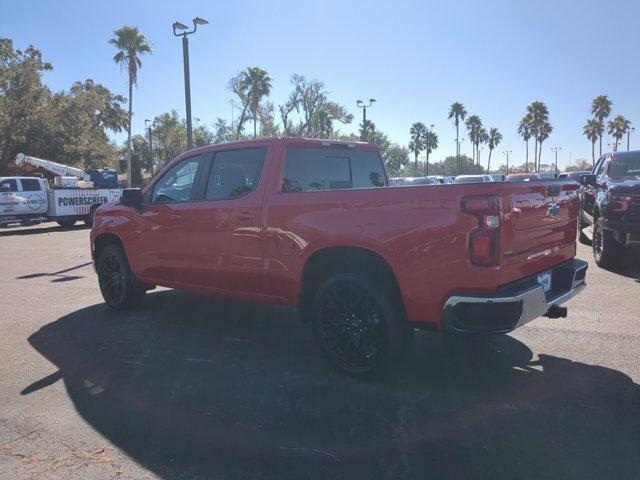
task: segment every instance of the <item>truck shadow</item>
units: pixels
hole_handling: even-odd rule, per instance
[[[25,396],[62,378],[79,414],[96,430],[137,462],[164,478],[332,478],[638,478],[640,474],[640,387],[622,372],[547,355],[532,361],[532,353],[524,344],[506,335],[474,341],[421,332],[409,357],[383,377],[366,381],[349,378],[332,371],[320,356],[308,326],[300,324],[292,310],[196,297],[180,292],[164,291],[150,294],[138,310],[119,314],[100,304],[70,313],[29,336],[29,343],[60,370],[27,386],[21,394]]]
[[[48,272],[41,272],[24,275],[15,278],[18,280],[27,280],[36,278],[47,277],[52,277],[54,278],[50,281],[55,283],[71,281],[78,279],[84,278],[83,276],[73,275],[67,275],[68,272],[72,271],[88,266],[92,264],[92,262],[86,262],[81,264],[61,270],[54,272],[46,273]]]
[[[53,233],[62,231],[85,230],[90,230],[90,227],[84,225],[79,223],[72,227],[63,227],[53,223],[47,223],[46,226],[22,227],[12,227],[0,228],[0,237],[18,236],[33,235],[47,233]]]

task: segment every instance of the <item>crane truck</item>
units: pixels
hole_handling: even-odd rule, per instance
[[[92,170],[86,171],[55,162],[21,154],[16,155],[15,164],[26,172],[32,174],[37,171],[43,171],[53,176],[52,182],[42,177],[24,176],[0,177],[0,227],[5,227],[11,224],[32,225],[45,221],[55,221],[61,226],[69,228],[79,221],[83,221],[87,225],[91,227],[95,210],[103,204],[119,200],[122,190],[118,185],[116,172],[108,170]]]

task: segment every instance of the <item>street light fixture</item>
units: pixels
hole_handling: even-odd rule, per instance
[[[207,20],[196,16],[193,20],[193,30],[188,30],[189,27],[177,21],[172,24],[173,34],[177,37],[182,36],[184,73],[185,89],[186,117],[187,127],[187,146],[188,150],[193,149],[192,119],[191,118],[191,102],[190,81],[189,62],[188,35],[195,33],[197,29],[198,25],[205,25],[209,23]]]
[[[509,157],[512,153],[512,151],[508,150],[510,151],[505,151],[501,152],[506,156],[506,174],[509,175]]]
[[[630,133],[635,131],[635,127],[630,127],[627,131],[627,151],[631,150],[630,149]]]
[[[359,99],[358,99],[356,103],[358,108],[362,108],[363,112],[362,133],[362,141],[367,141],[366,115],[366,109],[371,107],[376,101],[373,97],[369,99],[369,104],[365,105],[363,101]]]
[[[555,152],[555,174],[557,178],[558,172],[558,151],[562,150],[562,147],[552,147],[550,150]]]

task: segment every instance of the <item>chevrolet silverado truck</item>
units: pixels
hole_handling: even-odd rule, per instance
[[[580,192],[579,233],[581,242],[592,244],[594,258],[599,267],[613,267],[620,263],[630,249],[640,247],[640,151],[627,151],[606,154],[597,161],[591,173],[580,175],[579,180],[582,186]]]
[[[106,304],[115,309],[130,308],[142,299],[146,291],[159,285],[193,292],[299,308],[303,320],[310,321],[321,351],[332,365],[352,375],[373,372],[404,352],[415,328],[461,333],[507,333],[541,316],[566,317],[566,308],[561,305],[584,288],[587,263],[575,259],[578,205],[577,183],[553,180],[522,183],[475,183],[390,188],[377,146],[373,144],[290,138],[276,138],[216,145],[192,150],[171,161],[145,189],[125,189],[119,202],[99,207],[89,239],[99,285]]]

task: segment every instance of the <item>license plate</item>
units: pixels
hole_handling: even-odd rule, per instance
[[[548,292],[551,288],[552,279],[550,271],[545,273],[539,274],[537,277],[537,281],[543,288],[545,292]]]

